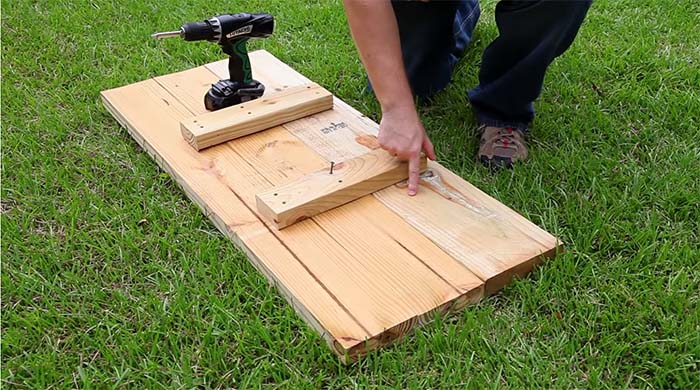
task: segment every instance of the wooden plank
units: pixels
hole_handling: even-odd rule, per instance
[[[386,249],[386,255],[367,257],[362,264],[353,255],[354,247],[343,241],[338,242],[338,237],[329,235],[325,230],[336,231],[332,226],[339,222],[309,219],[276,233],[282,242],[295,253],[303,253],[305,266],[323,283],[328,285],[331,292],[372,335],[364,343],[346,337],[345,341],[357,341],[339,356],[345,362],[352,361],[371,351],[401,339],[414,328],[427,322],[437,313],[446,314],[460,309],[483,297],[483,282],[415,230],[410,227],[372,197],[368,196],[357,202],[368,201],[373,207],[352,203],[337,209],[353,208],[348,212],[354,216],[355,227],[365,229],[370,224],[387,230],[377,233],[375,229],[367,231],[379,237],[378,244],[368,245],[365,238],[359,242],[374,252]],[[230,147],[241,153],[227,153],[217,160],[217,168],[237,189],[242,199],[251,204],[258,189],[270,185],[267,177],[282,181],[289,179],[304,161],[314,160],[298,152],[303,143],[292,138],[279,127],[235,141]],[[439,307],[422,313],[418,312],[391,326],[386,326],[406,310],[405,304],[413,299],[440,295],[435,293],[427,294],[421,285],[430,283],[431,278],[424,275],[431,272],[444,280],[459,293],[454,296],[449,289],[443,299],[431,299],[444,302]],[[391,273],[390,267],[398,262],[405,262],[412,251],[426,266],[408,274],[424,276],[406,278],[404,272],[398,272],[397,283],[389,283],[386,289],[377,289],[374,283],[383,276]],[[265,157],[269,162],[264,166],[247,164],[254,153]],[[274,160],[279,155],[291,156],[289,160]],[[404,293],[405,289],[415,290],[419,294]],[[386,219],[386,212],[399,220]],[[398,224],[388,228],[386,222]],[[367,272],[372,272],[375,276],[367,278]],[[428,301],[423,307],[430,307],[432,301]],[[407,251],[400,251],[398,246],[404,246]],[[341,229],[349,229],[343,223]],[[279,141],[270,142],[271,137]],[[414,262],[410,268],[417,268]],[[248,145],[240,145],[243,140]]]
[[[147,80],[135,84],[102,92],[101,96],[106,107],[144,149],[183,189],[189,198],[198,205],[214,224],[242,249],[257,269],[275,285],[290,304],[310,325],[314,327],[341,357],[371,336],[349,313],[325,287],[317,281],[296,255],[292,252],[270,231],[241,199],[218,166],[218,160],[228,147],[223,145],[208,149],[206,153],[197,153],[179,135],[179,120],[192,114],[185,107],[153,80]]]
[[[434,177],[423,177],[419,192],[425,192],[415,201],[405,195],[405,189],[394,186],[373,194],[378,200],[464,265],[486,283],[486,293],[493,293],[507,284],[512,277],[524,275],[543,259],[563,250],[561,243],[553,236],[504,205],[473,186],[437,163],[429,162]],[[334,109],[288,123],[284,126],[325,158],[332,161],[342,158],[356,157],[378,147],[376,140],[378,126],[363,114],[341,101],[336,101]],[[272,69],[282,72],[291,80],[288,84],[308,82],[307,79],[273,56],[265,52],[255,52],[254,58],[262,80],[274,83]],[[482,223],[490,227],[482,232]],[[330,127],[333,131],[318,131]],[[476,210],[491,216],[486,218]],[[219,71],[218,66],[212,66]]]
[[[316,84],[310,84],[285,88],[278,92],[272,93],[255,100],[212,112],[208,112],[185,119],[181,123],[181,131],[184,138],[191,146],[198,150],[276,126],[286,122],[333,108],[333,97],[328,91]]]
[[[384,150],[379,149],[346,161],[332,164],[332,168],[320,170],[305,176],[298,180],[258,194],[256,198],[258,212],[279,229],[350,202],[396,183],[408,179],[408,164],[392,156]],[[426,158],[422,157],[420,167],[423,172],[427,167]]]
[[[405,202],[405,189],[394,185],[374,194],[377,198],[453,257],[461,262],[485,282],[485,293],[490,294],[505,286],[513,277],[524,275],[545,258],[552,256],[563,248],[558,240],[520,215],[438,164],[430,162],[428,171],[421,177],[419,193],[414,197],[416,202]]]
[[[345,350],[350,359],[401,337],[413,327],[426,321],[433,312],[443,310],[456,310],[481,296],[483,284],[478,278],[401,220],[397,219],[402,226],[398,231],[411,231],[406,236],[394,235],[382,230],[363,234],[353,243],[344,242],[345,238],[330,235],[327,231],[360,229],[364,225],[334,218],[328,220],[323,218],[306,220],[281,231],[272,231],[304,264],[311,274],[345,307],[370,335],[368,341],[354,340],[355,345]],[[229,149],[219,154],[216,160],[216,170],[224,181],[230,184],[244,203],[254,208],[255,193],[292,181],[329,164],[282,127],[276,127],[205,150],[200,153],[207,155],[225,146]],[[218,77],[199,68],[188,71],[187,78],[162,76],[157,81],[176,96],[182,95],[178,89],[195,89]],[[392,213],[370,196],[371,203],[355,207],[369,208],[369,218],[375,226],[385,223],[375,208],[379,208],[385,213]],[[197,115],[199,105],[195,104],[190,109]],[[349,204],[338,209],[343,209],[354,206]],[[417,244],[425,249],[416,249]]]
[[[351,249],[353,253],[361,254],[361,261],[382,260],[386,254],[399,253],[403,254],[396,261],[399,266],[413,267],[414,260],[423,264],[427,270],[435,274],[459,291],[467,293],[463,298],[469,301],[482,296],[481,291],[482,282],[464,267],[410,226],[398,216],[371,196],[366,196],[350,204],[330,210],[315,217],[315,221],[335,238],[345,248]],[[405,284],[415,286],[428,280],[423,277],[412,279],[397,280],[397,284]],[[384,277],[393,278],[401,278],[398,271],[390,272]],[[441,304],[442,298],[438,297],[434,303],[435,307]],[[408,264],[400,264],[403,260]],[[406,256],[404,251],[411,255]],[[379,249],[381,253],[375,253]]]
[[[303,259],[306,266],[344,303],[357,319],[371,334],[387,343],[394,337],[401,338],[401,334],[386,335],[385,330],[403,324],[414,324],[417,316],[437,306],[436,302],[461,302],[468,296],[475,294],[481,295],[481,281],[434,245],[428,248],[435,250],[421,260],[407,250],[409,237],[393,238],[384,231],[368,229],[362,218],[324,218],[323,214],[274,232],[295,252],[304,254]],[[238,156],[228,155],[229,160],[237,159],[235,166],[239,173],[246,174],[242,162],[249,162],[248,166],[271,183],[281,183],[296,179],[300,166],[309,164],[309,160],[320,161],[301,142],[282,128],[276,128],[233,141]],[[447,277],[431,270],[425,263],[446,261],[459,267],[462,272],[457,274],[471,289],[461,292],[452,284],[445,282]],[[248,182],[241,191],[252,203],[256,193],[265,188]],[[353,202],[334,209],[355,216],[363,205]],[[369,209],[374,224],[384,224],[374,215],[380,215],[373,209]],[[377,202],[370,203],[388,212],[387,208]],[[443,272],[444,268],[436,264],[433,269]],[[411,330],[410,325],[398,329]],[[425,238],[420,243],[430,243]],[[408,227],[402,220],[401,225]]]
[[[285,123],[283,127],[299,138],[326,160],[338,162],[352,159],[368,152],[375,143],[378,148],[376,139],[363,137],[365,142],[361,142],[362,140],[352,128],[356,125],[353,121],[339,115],[337,103],[332,110],[315,114],[296,121]]]

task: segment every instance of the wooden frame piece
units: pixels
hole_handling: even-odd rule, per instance
[[[310,115],[333,108],[333,95],[327,90],[316,84],[307,84],[299,86],[282,88],[276,88],[278,92],[248,102],[189,118],[181,122],[181,133],[185,140],[198,151],[206,148],[263,130]]]
[[[345,204],[372,193],[407,179],[408,175],[408,163],[400,160],[392,156],[383,149],[377,149],[358,157],[335,164],[328,168],[305,176],[298,180],[255,195],[258,212],[279,229],[286,227],[300,221]],[[422,173],[427,167],[426,158],[422,155],[420,166]]]

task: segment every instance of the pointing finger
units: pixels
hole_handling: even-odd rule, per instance
[[[418,187],[420,168],[420,156],[416,156],[409,159],[408,166],[409,173],[408,184],[408,195],[413,196],[417,193]]]

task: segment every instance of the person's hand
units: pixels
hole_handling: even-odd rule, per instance
[[[381,147],[400,159],[408,162],[408,194],[411,196],[417,194],[420,170],[420,162],[421,152],[424,151],[427,157],[432,160],[436,159],[433,145],[429,139],[414,107],[410,106],[403,108],[398,108],[385,111],[382,116],[378,137],[378,141]]]

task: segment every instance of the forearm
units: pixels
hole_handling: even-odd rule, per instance
[[[373,88],[384,112],[396,109],[415,111],[413,99],[403,63],[398,28],[395,15],[390,1],[366,0],[343,0],[350,29],[361,59],[364,65]]]

